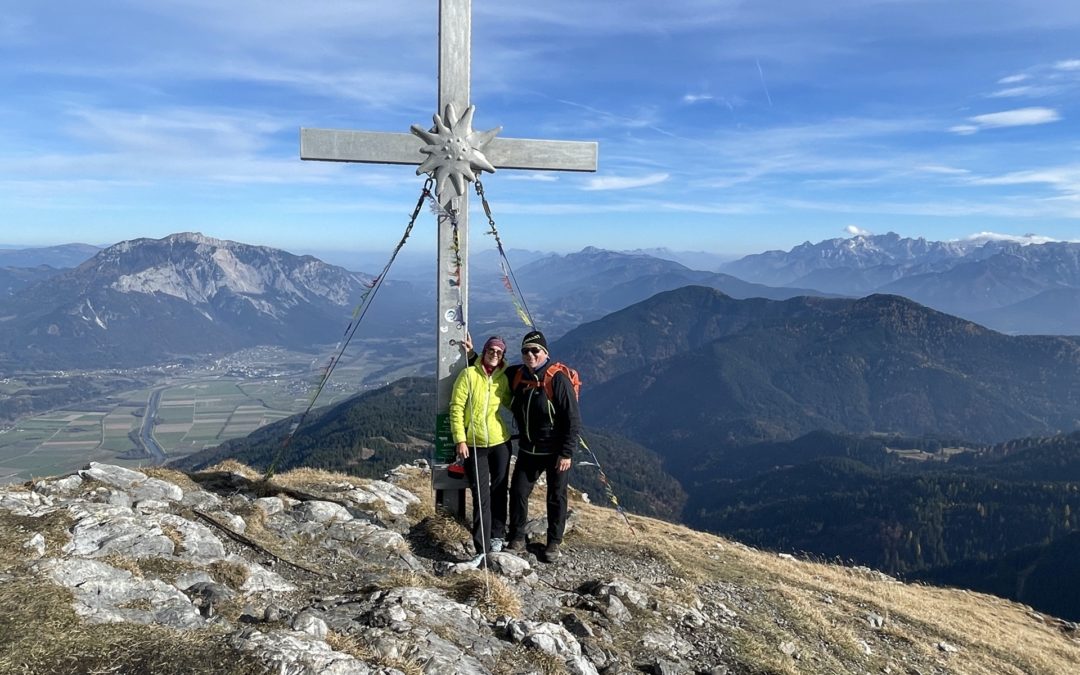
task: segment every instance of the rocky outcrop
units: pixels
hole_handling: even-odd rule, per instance
[[[782,592],[770,600],[757,582],[717,579],[693,569],[640,539],[635,548],[570,531],[560,563],[543,566],[532,552],[490,554],[482,571],[469,562],[464,530],[438,535],[429,505],[402,485],[427,486],[431,477],[425,465],[400,468],[380,482],[317,473],[268,483],[225,468],[191,475],[159,470],[156,477],[115,466],[93,464],[73,475],[0,489],[0,517],[18,519],[17,558],[0,567],[0,582],[20,573],[70,590],[73,611],[84,623],[162,626],[185,632],[226,631],[228,648],[252,658],[268,673],[390,674],[423,672],[429,674],[561,672],[583,675],[641,673],[744,673],[774,666],[813,672],[954,672],[947,661],[967,658],[974,649],[951,632],[927,637],[925,648],[911,650],[912,665],[905,671],[889,631],[901,634],[898,617],[814,590],[812,604],[826,609],[850,602],[842,646],[824,644],[777,606],[811,602]],[[713,543],[700,560],[719,560],[722,555],[765,555],[735,544]],[[870,571],[851,570],[858,584],[901,587],[896,581]],[[744,643],[753,631],[769,653],[748,658]],[[533,548],[542,543],[543,521],[533,521],[528,529]],[[688,531],[669,528],[647,536],[674,541]],[[580,523],[582,509],[596,509],[578,498],[571,528]],[[1073,639],[1063,636],[1060,648],[1080,655]],[[789,556],[778,565],[808,565]]]

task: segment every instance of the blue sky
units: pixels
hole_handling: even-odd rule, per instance
[[[655,247],[734,254],[751,253],[863,231],[945,240],[986,232],[1080,240],[1080,4],[1072,0],[856,0],[731,2],[699,0],[548,0],[542,3],[473,0],[473,97],[476,129],[502,126],[505,137],[600,141],[600,169],[595,175],[501,171],[483,181],[507,246],[566,252],[591,244],[612,249]],[[304,162],[298,160],[300,126],[406,132],[413,123],[429,125],[436,106],[437,1],[98,0],[91,2],[4,0],[0,15],[0,243],[25,246],[77,242],[100,244],[185,231],[292,250],[386,250],[398,241],[423,181],[410,168]],[[434,218],[425,214],[409,245],[434,248]],[[479,218],[473,210],[473,248],[488,246]]]

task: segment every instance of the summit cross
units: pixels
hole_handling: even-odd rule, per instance
[[[438,108],[434,127],[428,132],[414,124],[412,134],[301,128],[301,160],[388,164],[421,165],[416,173],[429,172],[437,181],[437,197],[443,214],[438,219],[437,302],[437,405],[435,465],[432,475],[438,502],[463,515],[465,482],[448,476],[446,465],[453,457],[453,444],[449,434],[448,406],[454,379],[465,363],[459,346],[466,333],[468,290],[468,194],[464,184],[482,171],[501,168],[566,171],[596,171],[598,146],[596,142],[580,142],[495,138],[498,128],[481,134],[471,132],[473,109],[470,103],[471,37],[471,0],[439,0]],[[446,213],[454,212],[458,227],[456,242],[453,225]]]

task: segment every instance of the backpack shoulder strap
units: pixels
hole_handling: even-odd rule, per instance
[[[543,386],[548,399],[550,401],[554,400],[554,380],[557,374],[561,372],[570,380],[569,372],[567,366],[560,362],[553,362],[546,368],[543,382]]]

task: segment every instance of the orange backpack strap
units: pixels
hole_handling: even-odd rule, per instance
[[[576,371],[568,366],[560,362],[553,362],[548,367],[544,375],[543,385],[549,401],[554,400],[553,393],[553,383],[556,373],[560,372],[564,374],[570,384],[575,397],[579,398],[580,379]]]

